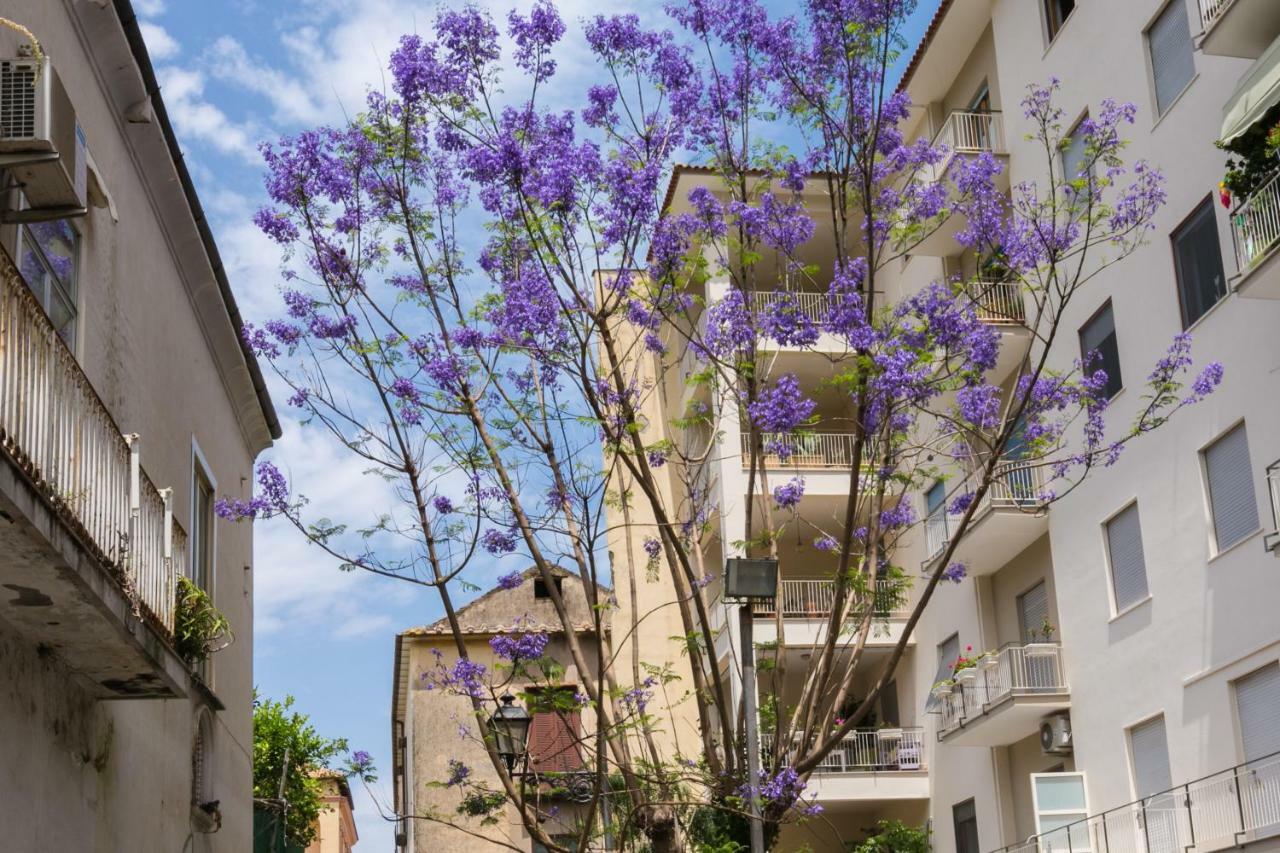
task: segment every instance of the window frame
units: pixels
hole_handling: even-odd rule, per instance
[[[1206,317],[1232,294],[1227,278],[1227,270],[1223,256],[1222,238],[1213,197],[1210,193],[1194,204],[1188,213],[1169,233],[1170,248],[1174,269],[1174,283],[1179,306],[1180,319],[1183,331],[1187,331]],[[1213,232],[1217,240],[1219,263],[1222,270],[1223,291],[1219,297],[1193,320],[1189,320],[1183,285],[1184,280],[1182,263],[1178,250],[1178,238],[1206,208],[1209,212],[1213,223]]]
[[[1149,801],[1169,789],[1164,789],[1151,794],[1140,794],[1137,787],[1138,779],[1136,754],[1133,748],[1133,734],[1135,730],[1140,729],[1159,720],[1163,722],[1165,738],[1164,742],[1166,762],[1172,771],[1172,755],[1169,750],[1167,715],[1161,710],[1150,714],[1130,724],[1125,727],[1125,739],[1129,768],[1131,796],[1133,801]],[[1169,784],[1172,786],[1172,773]]]
[[[1272,659],[1252,668],[1229,680],[1229,690],[1231,697],[1231,710],[1235,731],[1235,745],[1239,764],[1251,764],[1266,759],[1266,755],[1256,759],[1249,759],[1245,749],[1244,728],[1240,713],[1238,691],[1239,683],[1272,668],[1280,668],[1280,660]]]
[[[1142,30],[1142,37],[1154,117],[1157,123],[1171,111],[1200,74],[1195,62],[1196,47],[1196,34],[1192,27],[1193,16],[1186,7],[1186,0],[1167,0],[1150,18]],[[1151,49],[1151,32],[1161,18],[1175,4],[1181,4],[1185,14],[1188,27],[1192,73],[1184,84],[1168,101],[1162,110],[1158,91],[1154,54]]]
[[[1081,364],[1085,363],[1089,351],[1085,349],[1084,337],[1086,329],[1101,318],[1106,312],[1110,312],[1112,329],[1111,335],[1115,340],[1116,360],[1116,372],[1119,385],[1107,398],[1108,401],[1113,400],[1124,390],[1123,370],[1121,364],[1120,350],[1118,340],[1118,328],[1116,323],[1114,306],[1112,298],[1108,297],[1078,329],[1077,334],[1081,356]],[[1108,373],[1108,385],[1114,378]],[[1095,349],[1101,356],[1100,347]]]
[[[1039,587],[1043,586],[1045,599],[1044,620],[1050,619],[1050,609],[1051,597],[1047,582],[1047,578],[1043,576],[1029,585],[1023,591],[1015,595],[1015,609],[1017,614],[1020,640],[1022,644],[1033,642],[1051,642],[1043,640],[1028,640],[1028,626],[1024,625],[1025,617],[1023,603],[1028,595]],[[1043,625],[1043,619],[1041,625],[1034,628],[1038,634]]]
[[[1060,0],[1041,0],[1040,6],[1043,18],[1048,45],[1052,45],[1075,13],[1079,6],[1078,0],[1072,0],[1072,9],[1065,15],[1060,16]]]
[[[1153,597],[1150,586],[1150,579],[1145,562],[1146,554],[1138,496],[1134,496],[1115,511],[1101,521],[1101,535],[1105,562],[1108,578],[1108,594],[1111,610],[1112,618],[1125,614]],[[1143,549],[1143,573],[1147,588],[1146,595],[1121,607],[1116,594],[1114,566],[1112,556],[1110,525],[1131,508],[1138,510],[1138,528],[1139,542]]]
[[[70,306],[70,334],[65,336],[59,331],[58,336],[73,354],[79,354],[79,334],[81,313],[80,298],[80,278],[82,267],[81,258],[83,242],[83,234],[70,219],[51,220],[65,223],[72,235],[71,256],[71,294],[59,279],[47,254],[31,233],[30,225],[36,223],[18,223],[16,229],[16,246],[15,265],[21,273],[24,256],[28,253],[34,256],[44,272],[45,281],[41,282],[41,290],[37,291],[34,282],[26,281],[26,275],[21,276],[51,323],[56,325],[51,307],[55,299]],[[21,206],[24,210],[27,205],[23,197]]]
[[[1257,512],[1257,491],[1254,483],[1252,454],[1249,448],[1246,419],[1241,418],[1226,427],[1198,449],[1197,454],[1200,471],[1211,560],[1234,549],[1257,535],[1264,528],[1261,517]],[[1216,516],[1210,484],[1210,475],[1208,451],[1237,429],[1245,429],[1245,446],[1249,456],[1249,486],[1253,499],[1256,518],[1256,524],[1253,529],[1223,548],[1219,541]]]
[[[1042,815],[1053,816],[1060,816],[1081,814],[1085,820],[1091,813],[1089,802],[1086,772],[1078,770],[1077,771],[1029,773],[1036,832],[1037,836],[1047,834],[1042,826],[1041,819]],[[1083,810],[1041,810],[1039,802],[1039,792],[1037,784],[1037,779],[1049,777],[1062,778],[1070,776],[1079,777],[1083,799]],[[1066,853],[1073,853],[1073,845],[1068,845]],[[1047,830],[1051,833],[1059,830]]]
[[[968,806],[972,815],[966,818],[965,823],[972,824],[974,837],[978,844],[977,850],[981,850],[981,840],[978,825],[975,796],[953,804],[951,808],[952,817],[953,840],[956,851],[960,850],[960,823],[957,813],[958,809]]]

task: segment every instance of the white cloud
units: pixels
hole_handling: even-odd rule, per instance
[[[322,121],[324,117],[323,107],[307,88],[305,79],[288,74],[251,57],[237,40],[226,35],[217,39],[203,55],[209,73],[216,78],[263,96],[273,105],[277,121],[310,124]]]
[[[134,0],[133,4],[136,14],[141,17],[153,17],[163,14],[166,10],[166,4],[165,0]]]
[[[202,140],[222,153],[235,154],[256,165],[262,163],[255,141],[262,135],[252,130],[250,125],[233,121],[218,107],[207,100],[204,93],[205,79],[201,73],[174,66],[164,66],[157,70],[165,103],[181,138]]]
[[[153,60],[165,60],[176,56],[180,51],[180,45],[165,28],[152,22],[143,21],[138,24],[149,54]]]

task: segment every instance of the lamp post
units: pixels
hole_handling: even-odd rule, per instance
[[[500,697],[501,704],[488,721],[494,733],[496,749],[505,763],[509,773],[514,775],[514,768],[518,762],[523,760],[527,752],[527,741],[532,717],[525,708],[514,704],[514,697],[508,693]]]
[[[773,559],[730,558],[726,562],[724,589],[724,601],[738,601],[744,706],[748,783],[753,788],[759,785],[760,767],[756,676],[754,655],[752,606],[755,601],[773,601],[777,595],[778,561]],[[750,837],[752,853],[764,853],[763,826],[759,796],[752,796],[749,803],[750,817]]]

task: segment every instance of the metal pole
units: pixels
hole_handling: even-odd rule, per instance
[[[760,779],[760,761],[757,710],[757,693],[753,638],[753,617],[751,603],[744,603],[739,606],[739,615],[745,724],[748,783],[752,788],[758,787]],[[759,796],[751,796],[750,801],[750,840],[752,853],[765,853],[762,819]]]

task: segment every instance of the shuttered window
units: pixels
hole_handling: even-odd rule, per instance
[[[1169,790],[1172,786],[1165,722],[1163,715],[1130,729],[1130,744],[1132,756],[1135,792],[1140,799]]]
[[[1203,452],[1217,548],[1219,553],[1240,541],[1258,529],[1259,523],[1245,426],[1241,424],[1218,440]]]
[[[1017,598],[1017,603],[1021,634],[1024,643],[1050,639],[1044,636],[1043,627],[1048,618],[1048,598],[1046,583],[1043,580]]]
[[[1123,386],[1118,349],[1118,341],[1112,305],[1109,300],[1079,331],[1082,359],[1088,366],[1090,371],[1103,370],[1107,376],[1103,394],[1108,398],[1113,397]]]
[[[1252,762],[1280,752],[1280,664],[1274,663],[1235,681],[1235,695],[1244,757],[1247,762]]]
[[[971,799],[953,806],[953,825],[955,836],[955,848],[958,853],[981,853],[977,827],[975,801]]]
[[[1122,611],[1148,597],[1148,586],[1142,542],[1138,505],[1134,503],[1109,521],[1106,526],[1106,534],[1116,611]]]
[[[933,684],[952,678],[953,668],[960,654],[960,640],[957,632],[938,646],[938,664]],[[925,707],[926,713],[935,711],[941,706],[941,700],[931,692]]]
[[[578,744],[580,729],[580,711],[563,709],[574,705],[572,690],[557,689],[558,696],[540,700],[537,704],[545,708],[534,712],[528,736],[528,754],[531,771],[543,773],[576,771],[583,767],[583,760]]]
[[[1172,236],[1177,284],[1184,329],[1195,322],[1227,294],[1216,219],[1212,199],[1206,199]]]
[[[1163,114],[1191,81],[1195,73],[1193,46],[1184,0],[1171,0],[1147,32],[1147,39],[1157,104],[1157,112]]]

